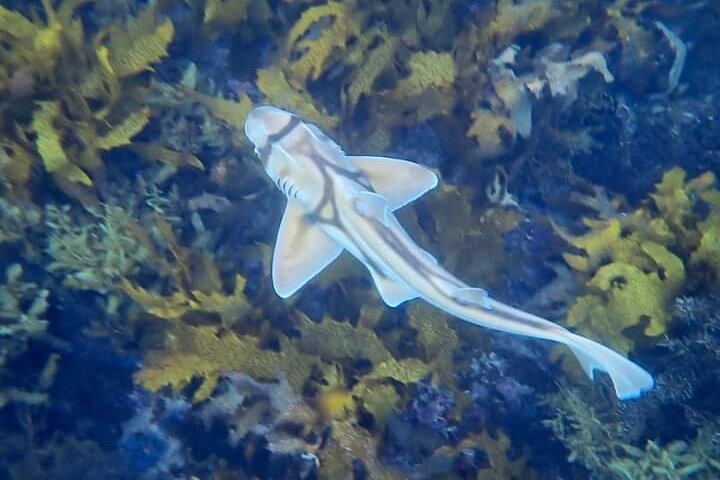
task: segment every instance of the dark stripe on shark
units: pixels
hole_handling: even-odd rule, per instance
[[[335,197],[332,193],[333,183],[327,170],[333,170],[336,175],[344,177],[359,184],[368,191],[375,192],[374,188],[361,171],[350,171],[332,163],[320,152],[316,150],[311,153],[311,157],[323,178],[323,194],[315,209],[307,215],[316,223],[330,225],[344,232],[351,237],[350,231],[342,225]],[[396,238],[392,230],[385,228],[385,235],[378,231],[379,235],[384,238],[403,259],[419,272],[429,278],[442,280],[450,284],[455,284],[458,288],[466,286],[451,274],[439,275],[433,271],[426,269],[422,261],[404,248],[400,239]],[[359,253],[363,256],[359,260],[369,266],[382,278],[389,278],[385,271],[360,250]],[[329,217],[324,217],[321,210],[330,205],[331,213]],[[444,295],[443,289],[432,280],[429,282],[440,292]],[[358,239],[353,239],[356,243]]]
[[[410,250],[405,247],[401,239],[397,237],[395,232],[374,218],[371,224],[376,234],[384,240],[386,244],[390,245],[392,249],[398,255],[419,274],[428,280],[441,295],[446,296],[444,291],[433,279],[442,280],[460,289],[465,286],[460,280],[449,274],[441,276],[431,269],[427,268],[425,264],[426,260],[417,256]]]
[[[314,210],[308,214],[308,218],[315,223],[333,226],[350,237],[351,236],[340,220],[339,211],[335,198],[332,191],[334,186],[330,175],[327,170],[332,169],[338,174],[356,181],[364,186],[368,183],[360,172],[356,172],[361,176],[357,177],[354,172],[349,172],[339,168],[330,162],[320,153],[316,151],[312,153],[312,158],[323,178],[323,194],[320,201]],[[388,278],[386,274],[373,260],[368,257],[361,251],[357,252],[363,256],[357,260],[372,268],[381,278]],[[329,205],[331,210],[331,215],[328,217],[322,217],[322,210]]]
[[[393,248],[393,250],[415,269],[418,274],[425,276],[441,296],[456,302],[460,303],[467,308],[471,308],[476,305],[460,301],[451,295],[449,295],[432,279],[441,279],[450,283],[457,283],[458,287],[465,286],[462,282],[448,273],[447,277],[437,275],[437,273],[427,268],[422,259],[417,257],[410,251],[404,247],[401,240],[394,231],[378,221],[372,221],[371,224],[376,233],[388,244]],[[542,331],[552,331],[559,327],[554,325],[550,326],[545,324],[521,317],[510,312],[503,312],[504,315],[514,322],[535,329]],[[489,310],[478,305],[478,309],[487,314],[488,313],[493,314],[493,309]]]
[[[292,116],[291,118],[285,126],[277,132],[268,136],[266,143],[258,152],[258,155],[264,167],[266,167],[268,159],[274,144],[280,141],[292,131],[301,122],[300,118],[296,116]]]

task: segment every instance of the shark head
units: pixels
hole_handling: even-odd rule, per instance
[[[297,200],[309,209],[320,202],[326,183],[321,171],[327,165],[346,161],[340,148],[313,125],[303,122],[294,114],[272,106],[259,106],[249,112],[245,125],[245,134],[255,147],[255,151],[268,175],[281,191],[289,198]]]
[[[281,133],[290,122],[296,117],[292,114],[288,112],[278,108],[270,106],[262,106],[252,109],[248,114],[245,125],[245,133],[247,138],[254,144],[257,154],[269,145],[273,137]]]

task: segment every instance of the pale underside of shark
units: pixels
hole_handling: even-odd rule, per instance
[[[262,105],[252,110],[246,120],[245,131],[270,178],[287,197],[287,205],[279,229],[272,262],[272,277],[275,290],[280,297],[288,298],[346,250],[366,266],[384,302],[393,307],[411,299],[420,298],[454,316],[486,328],[560,342],[571,349],[590,378],[599,370],[608,373],[619,399],[634,398],[653,386],[653,379],[648,372],[615,351],[542,318],[504,304],[489,297],[485,290],[468,286],[441,267],[433,256],[418,246],[409,236],[392,213],[437,186],[438,180],[434,172],[413,162],[383,157],[350,156],[314,126],[281,109]]]

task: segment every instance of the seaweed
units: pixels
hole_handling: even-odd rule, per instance
[[[105,293],[118,290],[118,283],[123,277],[133,275],[149,260],[150,252],[133,233],[136,229],[134,220],[125,209],[115,206],[105,206],[97,222],[88,222],[74,216],[70,206],[58,206],[50,204],[46,206],[46,224],[48,228],[48,236],[46,250],[52,260],[47,267],[50,272],[57,272],[61,274],[65,286],[73,288],[92,290]]]
[[[24,273],[21,264],[16,263],[6,267],[4,284],[0,284],[0,368],[2,372],[0,383],[0,409],[11,402],[30,404],[38,404],[47,402],[47,391],[52,384],[57,358],[52,355],[46,362],[45,373],[41,374],[37,386],[30,392],[13,383],[10,371],[13,360],[28,350],[28,344],[32,338],[45,336],[49,321],[45,318],[49,305],[48,301],[49,291],[23,279]],[[28,383],[25,381],[20,385]]]
[[[559,393],[547,397],[547,401],[552,410],[553,417],[544,422],[565,445],[569,452],[568,461],[582,465],[599,478],[611,478],[620,480],[663,479],[678,479],[691,478],[708,479],[715,478],[720,470],[717,447],[711,441],[717,426],[710,422],[703,426],[693,438],[686,440],[675,440],[662,444],[649,439],[639,446],[624,442],[623,422],[616,419],[603,419],[582,393],[564,385]]]
[[[705,251],[701,243],[701,235],[714,220],[716,214],[710,213],[704,221],[696,212],[697,203],[716,196],[715,177],[708,173],[686,182],[682,169],[674,169],[665,173],[651,196],[652,205],[641,207],[630,214],[604,220],[585,220],[590,232],[581,236],[572,236],[558,230],[571,245],[581,250],[582,254],[564,253],[565,261],[577,271],[584,272],[589,278],[586,283],[587,293],[579,298],[569,310],[566,323],[580,332],[597,338],[626,353],[630,352],[637,341],[656,341],[665,333],[672,318],[671,306],[679,293],[689,287],[686,271],[699,262]]]
[[[15,190],[22,190],[30,179],[32,168],[38,157],[46,171],[56,179],[58,186],[73,198],[83,198],[71,184],[86,188],[93,186],[94,180],[104,180],[106,167],[102,159],[103,153],[128,144],[148,124],[152,111],[144,104],[145,86],[141,75],[165,57],[174,33],[173,24],[159,15],[156,8],[147,7],[138,16],[127,21],[118,20],[105,27],[91,39],[82,22],[74,13],[83,2],[65,0],[55,9],[49,1],[43,2],[46,21],[30,20],[3,7],[2,29],[9,37],[9,49],[3,52],[5,68],[26,72],[22,78],[7,78],[0,86],[10,94],[4,106],[2,123],[7,138],[3,144],[13,160],[4,170]],[[16,83],[21,80],[27,84],[24,88]]]

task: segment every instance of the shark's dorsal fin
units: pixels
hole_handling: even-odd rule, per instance
[[[386,305],[394,307],[404,302],[418,297],[420,295],[405,283],[388,277],[377,272],[372,267],[368,266],[370,272],[379,294]]]
[[[372,156],[347,156],[365,176],[376,191],[388,199],[390,211],[393,211],[411,202],[433,188],[438,184],[438,177],[432,170],[413,162],[392,158]]]
[[[310,220],[299,203],[293,199],[289,199],[280,225],[273,256],[272,265],[272,278],[275,291],[281,298],[287,298],[313,278],[329,264],[339,256],[343,249]]]
[[[363,216],[376,218],[384,224],[388,225],[389,220],[388,216],[390,212],[390,208],[388,199],[382,195],[378,193],[366,191],[360,191],[355,194],[354,205],[356,212]]]

